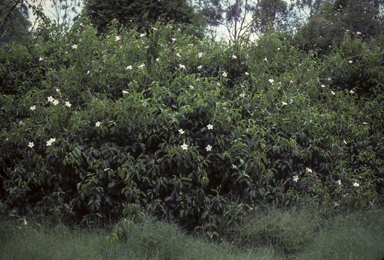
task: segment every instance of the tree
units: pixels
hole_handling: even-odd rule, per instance
[[[188,5],[187,0],[172,0],[164,1],[142,0],[138,1],[130,0],[84,0],[84,5],[85,15],[90,17],[92,23],[96,25],[100,33],[105,33],[107,29],[107,24],[114,19],[117,19],[123,27],[137,26],[139,30],[142,28],[147,28],[151,22],[152,25],[160,18],[167,22],[172,20],[176,23],[180,23],[193,24],[199,26],[199,15],[194,10],[192,6]]]
[[[266,30],[268,23],[274,23],[278,27],[288,27],[288,15],[294,6],[288,4],[283,0],[259,0],[255,1],[247,0],[200,0],[195,2],[199,3],[199,10],[204,15],[208,22],[208,25],[215,26],[224,26],[228,32],[231,41],[234,41],[247,32],[251,33],[258,32],[263,32]]]
[[[0,33],[0,42],[4,43],[9,43],[15,41],[21,41],[29,34],[28,30],[32,23],[29,20],[29,15],[27,6],[25,4],[9,0],[5,0],[7,1],[0,2],[0,8],[2,15],[1,14]]]
[[[224,10],[221,4],[220,0],[198,0],[196,5],[195,8],[202,14],[205,19],[206,24],[209,26],[219,26],[221,22],[222,22],[224,17],[223,14]]]
[[[247,15],[251,9],[251,7],[248,3],[248,0],[236,0],[232,5],[231,2],[233,2],[228,0],[224,2],[227,7],[225,11],[226,15],[225,20],[225,26],[227,30],[230,37],[231,41],[235,41],[240,37],[244,35],[245,32],[247,32],[250,24],[249,22],[246,22]]]
[[[210,34],[215,38],[217,34],[217,27],[220,25],[224,18],[223,14],[224,10],[222,7],[220,0],[190,0],[190,5],[193,6],[195,11],[200,18],[201,23],[209,34]]]
[[[253,19],[252,23],[253,31],[263,32],[264,33],[267,29],[268,24],[270,23],[274,24],[276,28],[283,28],[286,23],[287,25],[288,11],[288,4],[283,0],[258,0],[256,5],[252,8],[253,14]]]
[[[369,40],[373,38],[379,38],[382,34],[382,30],[384,23],[384,17],[379,11],[384,4],[384,0],[368,0],[364,1],[358,0],[339,0],[335,1],[327,1],[323,2],[318,12],[310,17],[308,23],[301,27],[296,36],[296,41],[302,49],[307,51],[311,49],[319,49],[319,54],[326,54],[330,52],[333,46],[340,46],[345,33],[349,33],[354,37],[361,37],[365,40]]]
[[[251,8],[250,1],[246,0],[199,0],[195,2],[199,3],[196,7],[199,11],[204,17],[207,24],[207,26],[211,26],[216,27],[223,26],[227,31],[229,37],[231,41],[235,41],[246,32],[247,32],[250,26],[250,21],[251,17],[249,16]]]
[[[43,0],[2,0],[0,3],[0,42],[25,41],[29,39],[30,33],[29,27],[31,26],[29,19],[29,10],[32,10],[33,14],[37,17],[35,20],[35,25],[40,19],[44,22],[47,18],[43,12],[42,3]]]
[[[323,3],[327,1],[328,0],[296,0],[296,1],[292,3],[294,7],[296,7],[299,13],[305,14],[306,18],[308,19],[319,12],[321,7]]]

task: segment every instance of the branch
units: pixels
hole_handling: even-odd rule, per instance
[[[243,29],[243,25],[247,14],[248,9],[247,11],[248,0],[246,0],[245,5],[245,13],[240,26],[239,35]]]

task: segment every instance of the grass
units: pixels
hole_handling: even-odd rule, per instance
[[[27,216],[28,225],[24,227],[23,222],[17,222],[18,217],[10,217],[3,213],[0,218],[0,259],[4,260],[29,259],[49,260],[102,259],[181,259],[185,260],[218,259],[320,259],[363,259],[382,260],[384,256],[384,209],[372,209],[368,211],[350,212],[346,211],[326,220],[313,211],[306,209],[283,209],[271,208],[266,210],[253,212],[243,219],[242,223],[231,230],[220,227],[223,231],[223,240],[212,242],[207,238],[190,235],[180,228],[176,229],[177,223],[169,223],[157,221],[152,216],[147,216],[140,222],[126,239],[120,240],[118,246],[109,248],[104,245],[104,238],[112,231],[113,225],[95,226],[91,228],[81,228],[61,218],[57,219],[52,216]]]

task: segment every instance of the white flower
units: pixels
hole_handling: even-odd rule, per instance
[[[353,187],[359,187],[359,185],[356,181],[353,185],[355,186]]]
[[[198,55],[198,56],[200,59],[203,55],[204,54],[200,52]]]
[[[280,50],[280,48],[277,48],[277,50]]]
[[[160,62],[160,59],[158,58],[155,60],[158,62]]]
[[[218,84],[216,85],[220,87],[220,83],[216,83]]]
[[[127,69],[128,70],[132,70],[132,66],[131,65],[127,66],[126,70]]]
[[[140,34],[140,36],[141,38],[146,36],[146,34],[144,33],[142,34]]]
[[[245,72],[245,75],[248,76],[250,74],[247,72]]]
[[[263,60],[263,61],[267,61],[267,57],[266,56]]]
[[[200,71],[202,69],[202,65],[201,65],[197,67]]]
[[[233,169],[236,169],[238,167],[236,165],[232,164]]]
[[[53,103],[55,105],[56,105],[60,102],[58,100],[54,100]]]
[[[194,88],[192,85],[188,86],[192,89]]]
[[[290,102],[291,105],[293,103],[293,99],[291,97]]]
[[[48,96],[48,101],[51,102],[55,101],[54,100],[54,97],[53,99],[51,95],[49,98]]]
[[[72,47],[73,49],[77,49],[77,45],[75,43]]]
[[[349,93],[354,94],[352,93],[356,93],[352,90],[351,89]]]
[[[185,65],[179,64],[180,68],[181,69],[185,69]]]
[[[290,79],[290,83],[293,83],[292,79],[291,81]]]
[[[123,95],[124,95],[128,93],[130,93],[124,90],[122,91]]]
[[[343,143],[345,145],[348,143],[344,140]]]
[[[369,123],[364,122],[361,124],[366,125]]]
[[[121,38],[121,36],[117,36],[115,37],[116,41],[119,41]]]
[[[245,97],[245,93],[241,93],[243,94],[240,94],[240,97]]]
[[[349,62],[350,64],[354,62],[352,61],[351,59]]]
[[[206,148],[207,151],[211,151],[212,148],[209,144]]]
[[[332,91],[331,90],[331,95],[335,95],[336,94]]]
[[[96,127],[99,127],[101,123],[99,121],[97,122],[96,123]]]
[[[238,58],[234,55],[232,55],[232,59],[236,59]]]
[[[181,129],[177,130],[181,133],[179,134],[184,134],[185,132]]]
[[[282,106],[284,106],[288,104],[286,102],[282,102]]]
[[[207,126],[208,130],[213,129],[213,125],[209,124]]]
[[[32,148],[34,145],[34,143],[33,142],[29,142],[29,145],[28,146]]]
[[[312,170],[310,168],[306,168],[307,173],[312,173]]]
[[[178,31],[181,32],[181,30],[182,29],[178,28]]]
[[[273,79],[269,79],[269,82],[272,83],[275,81]]]
[[[325,85],[321,85],[321,88],[325,88]]]
[[[144,67],[146,65],[144,64],[141,65],[137,67],[140,68],[140,69]]]
[[[335,183],[339,183],[337,184],[341,185],[341,180],[340,179]]]
[[[156,28],[152,28],[153,31],[159,30]]]
[[[300,178],[296,175],[295,177],[294,175],[293,181],[297,182],[299,179]]]
[[[327,77],[329,78],[326,80],[331,81],[331,77]]]
[[[224,77],[228,77],[227,76],[226,72],[223,72],[222,76]]]
[[[190,47],[193,47],[193,43],[187,45]]]
[[[32,111],[36,109],[36,107],[35,106],[31,106],[30,109],[31,111],[32,109]]]
[[[359,35],[362,33],[360,32],[355,33],[358,35]]]
[[[42,61],[44,59],[41,57],[40,56],[39,61]]]
[[[177,40],[174,38],[172,38],[172,41],[175,42]]]
[[[181,146],[183,150],[187,150],[188,145],[186,145],[185,143]]]
[[[181,57],[179,53],[176,53],[177,58],[178,57]]]
[[[55,138],[51,138],[48,142],[47,140],[47,146],[51,146],[52,143],[55,142],[56,139]]]
[[[71,105],[69,101],[65,102],[66,104],[65,105],[69,107],[71,107]]]

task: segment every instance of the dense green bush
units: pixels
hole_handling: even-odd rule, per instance
[[[350,91],[351,85],[340,85],[341,80],[357,71],[357,67],[342,69],[333,66],[357,52],[360,42],[345,39],[342,48],[322,62],[311,52],[303,53],[275,33],[269,33],[255,43],[244,38],[232,45],[207,39],[201,40],[169,24],[156,23],[148,35],[124,29],[120,34],[112,25],[106,38],[100,38],[86,19],[65,32],[58,32],[29,51],[8,50],[5,55],[16,52],[25,59],[38,53],[42,59],[37,67],[45,70],[37,87],[27,89],[10,100],[5,90],[12,85],[7,82],[1,90],[2,121],[4,128],[0,135],[2,161],[0,205],[2,210],[17,208],[22,215],[27,211],[63,211],[86,223],[127,218],[113,230],[119,235],[132,228],[133,217],[140,218],[147,210],[161,219],[177,219],[189,230],[201,230],[212,237],[219,222],[224,219],[230,225],[261,205],[312,205],[327,216],[342,207],[364,207],[383,203],[383,93],[378,93],[367,100]],[[367,52],[361,51],[359,60],[367,60],[366,66],[377,61]],[[13,60],[12,67],[23,58]]]

